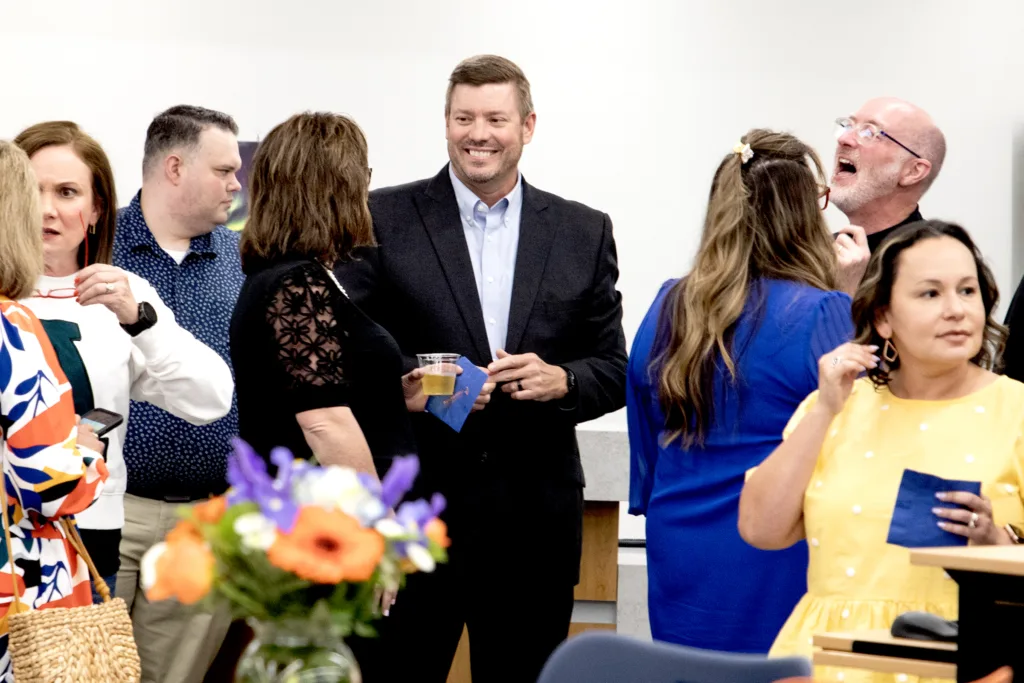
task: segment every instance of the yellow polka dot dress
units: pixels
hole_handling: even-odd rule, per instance
[[[899,399],[884,388],[876,390],[867,379],[858,380],[842,412],[832,422],[804,497],[804,521],[809,552],[808,591],[788,618],[771,651],[771,656],[812,655],[811,638],[817,633],[889,628],[897,616],[906,611],[925,610],[953,620],[957,617],[957,585],[942,569],[911,566],[908,549],[885,543],[903,471],[907,468],[950,479],[981,481],[983,494],[992,500],[996,525],[1024,520],[1021,489],[1024,478],[1024,384],[1001,376],[978,392],[954,400],[926,401]],[[913,683],[917,677],[829,667],[815,667],[815,681]],[[800,406],[785,431],[787,437],[818,398],[816,391]]]

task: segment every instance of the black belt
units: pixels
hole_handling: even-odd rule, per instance
[[[207,499],[218,494],[210,491],[200,492],[178,492],[172,493],[148,491],[133,491],[129,490],[127,493],[134,496],[154,500],[170,503],[181,504]]]

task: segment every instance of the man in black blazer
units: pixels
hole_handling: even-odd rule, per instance
[[[468,625],[473,682],[533,682],[553,649],[567,636],[580,564],[584,481],[574,426],[624,406],[626,354],[612,225],[608,215],[531,187],[517,170],[522,148],[532,137],[535,121],[528,81],[516,64],[496,56],[478,56],[462,62],[450,76],[445,123],[450,163],[433,178],[372,192],[370,204],[378,246],[337,271],[354,301],[394,336],[406,358],[407,373],[416,367],[415,353],[459,353],[492,375],[460,433],[426,412],[413,415],[422,469],[413,495],[442,491],[449,504],[443,516],[450,534],[449,562],[431,574],[414,574],[381,624],[381,639],[357,646],[366,683],[395,680],[445,681],[464,626]],[[407,396],[418,389],[417,382],[407,383]]]

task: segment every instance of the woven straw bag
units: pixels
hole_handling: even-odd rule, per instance
[[[14,594],[8,620],[9,634],[8,649],[11,656],[16,683],[139,683],[141,676],[141,665],[126,604],[121,598],[111,599],[109,589],[98,573],[73,523],[65,518],[59,520],[69,542],[86,563],[97,591],[103,599],[103,604],[69,608],[31,609],[21,601],[13,561],[14,556],[9,528],[8,506],[4,478],[0,475],[0,503],[3,507],[4,535],[12,577]]]

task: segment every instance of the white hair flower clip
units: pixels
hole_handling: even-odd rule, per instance
[[[739,155],[741,159],[741,164],[745,165],[754,156],[754,152],[749,144],[745,144],[741,142],[733,146],[733,152]]]

